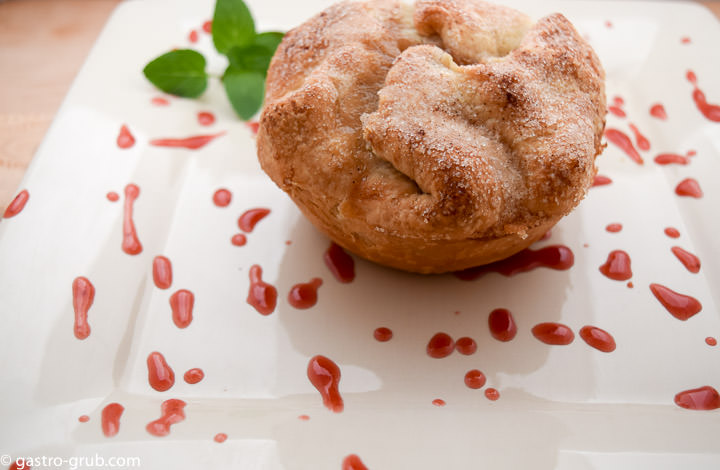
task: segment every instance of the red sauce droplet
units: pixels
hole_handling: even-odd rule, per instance
[[[637,147],[641,150],[645,151],[649,150],[651,146],[649,141],[639,130],[634,124],[630,123],[629,126],[635,137]]]
[[[625,102],[623,98],[621,96],[617,96],[617,95],[613,97],[613,104],[616,106],[621,107],[623,106]]]
[[[486,381],[486,377],[480,370],[474,369],[469,371],[465,374],[464,381],[465,385],[469,388],[474,389],[480,389],[485,385]]]
[[[455,276],[462,280],[473,280],[479,278],[485,274],[491,272],[495,272],[507,277],[532,270],[541,267],[550,268],[556,270],[566,270],[573,266],[574,262],[574,257],[573,253],[569,247],[562,245],[551,245],[538,250],[526,249],[506,259],[482,266],[475,267],[453,273]]]
[[[672,227],[668,227],[664,229],[664,232],[668,237],[673,238],[678,238],[680,237],[680,233],[676,228]]]
[[[593,326],[585,326],[580,329],[579,334],[582,339],[590,346],[600,351],[607,353],[614,351],[616,348],[616,344],[613,336],[604,330]]]
[[[211,33],[212,31],[212,21],[210,20],[208,20],[203,23],[202,28],[206,33]]]
[[[665,154],[660,154],[655,157],[654,160],[657,164],[662,165],[675,164],[686,165],[690,163],[690,159],[686,156],[670,153],[663,153]]]
[[[89,336],[91,329],[87,319],[88,312],[94,301],[95,293],[95,288],[91,282],[85,277],[78,277],[74,279],[72,286],[73,306],[75,316],[74,325],[74,334],[77,339],[84,340]]]
[[[78,417],[78,421],[82,423],[85,423],[89,421],[90,419],[91,418],[87,415],[82,415]]]
[[[717,345],[717,341],[716,338],[709,336],[705,338],[705,343],[710,346],[715,346]]]
[[[308,378],[312,384],[320,393],[325,407],[336,413],[342,412],[344,408],[343,400],[339,392],[339,383],[341,376],[340,368],[330,359],[321,355],[317,355],[310,359],[307,368],[307,374]]]
[[[683,321],[687,320],[702,310],[702,305],[698,300],[690,296],[678,293],[662,285],[653,283],[650,286],[651,291],[657,299],[666,309],[670,313],[676,318]]]
[[[213,440],[218,443],[222,443],[226,441],[228,436],[224,433],[218,433],[214,436]]]
[[[354,259],[348,254],[338,245],[332,242],[324,255],[324,260],[326,265],[338,281],[342,283],[348,283],[353,281],[355,277]]]
[[[622,118],[626,117],[626,114],[624,110],[618,106],[614,105],[610,105],[609,107],[608,105],[608,111],[612,114],[618,117]]]
[[[185,372],[183,377],[185,382],[189,384],[196,384],[203,380],[204,376],[203,370],[199,368],[192,368]]]
[[[185,419],[184,409],[186,405],[184,401],[177,399],[170,399],[163,402],[161,406],[161,417],[149,423],[146,427],[147,432],[155,436],[160,437],[167,436],[170,432],[171,425],[179,423]]]
[[[592,187],[607,185],[611,183],[612,183],[612,179],[606,176],[600,175],[595,175],[593,179]]]
[[[195,30],[191,30],[189,34],[188,33],[188,38],[189,42],[194,43],[196,43],[198,40],[198,32]]]
[[[634,285],[632,281],[630,281],[626,284],[628,288],[634,288]]]
[[[675,246],[670,249],[678,259],[684,265],[686,269],[692,273],[698,273],[701,267],[701,263],[699,258],[695,255],[689,252],[678,246]]]
[[[496,401],[500,398],[500,394],[498,390],[494,388],[487,388],[484,393],[487,399],[492,401]]]
[[[675,189],[675,193],[680,196],[684,196],[696,198],[702,198],[703,194],[702,190],[699,184],[696,179],[690,178],[686,178],[677,185]]]
[[[152,104],[158,106],[166,106],[170,104],[169,100],[163,97],[154,97],[150,100]]]
[[[267,283],[262,280],[262,268],[258,265],[253,265],[250,269],[249,274],[250,280],[250,284],[247,302],[263,315],[267,315],[272,314],[276,306],[277,296],[277,291],[275,287]]]
[[[258,132],[259,128],[259,122],[255,121],[245,123],[253,136],[256,136]]]
[[[315,305],[317,301],[317,290],[322,284],[322,280],[319,278],[314,278],[308,283],[300,283],[293,286],[288,295],[288,302],[294,307],[298,309],[306,309]]]
[[[29,192],[26,190],[21,190],[16,196],[13,200],[7,207],[4,212],[3,218],[10,218],[15,216],[21,212],[24,208],[29,198]]]
[[[574,338],[574,334],[570,328],[563,324],[551,322],[536,324],[531,330],[533,335],[540,341],[546,344],[553,345],[567,345],[573,342]]]
[[[154,146],[164,147],[183,148],[194,150],[203,147],[215,139],[225,134],[225,132],[220,132],[220,133],[209,135],[200,135],[183,138],[160,138],[151,140],[150,144]]]
[[[368,470],[360,458],[360,457],[354,454],[350,454],[343,459],[342,464],[342,470]]]
[[[507,342],[512,340],[516,335],[517,329],[512,313],[509,310],[502,308],[498,308],[491,312],[488,318],[488,324],[492,337],[499,341]]]
[[[455,342],[449,335],[443,332],[439,332],[434,335],[427,344],[426,351],[429,356],[435,358],[443,358],[449,356],[453,351],[455,347]]]
[[[135,139],[129,129],[126,125],[122,125],[119,133],[117,137],[116,142],[119,148],[124,149],[131,148],[135,143]]]
[[[674,400],[675,404],[683,408],[693,410],[714,410],[720,408],[720,395],[717,390],[710,386],[705,386],[697,388],[683,391],[675,395]]]
[[[154,258],[152,271],[154,284],[160,289],[168,289],[172,284],[173,275],[172,272],[172,266],[170,261],[167,257],[158,255]]]
[[[698,153],[694,150],[689,150],[686,152],[686,156],[688,157],[692,157],[696,155]]]
[[[117,192],[113,191],[109,191],[106,195],[106,198],[111,202],[116,202],[119,200],[119,196]]]
[[[310,420],[310,416],[305,414],[301,414],[303,415],[299,415],[298,418],[299,419],[303,421],[308,421]]]
[[[652,105],[649,112],[651,116],[662,120],[666,120],[667,118],[667,114],[665,109],[663,105],[659,103]]]
[[[469,337],[460,337],[455,343],[455,348],[460,354],[465,355],[470,355],[474,354],[477,350],[477,344],[475,340]]]
[[[148,379],[150,386],[155,390],[162,392],[169,390],[174,385],[175,377],[174,372],[170,366],[167,363],[163,355],[158,352],[152,352],[147,356]]]
[[[432,401],[433,406],[434,405],[440,407],[442,407],[446,405],[446,403],[443,399],[437,398]]]
[[[231,239],[231,241],[232,245],[237,246],[244,246],[247,242],[247,238],[244,234],[240,233],[239,234],[235,234]]]
[[[611,223],[606,226],[606,231],[613,233],[616,233],[621,231],[623,227],[622,224],[618,223]]]
[[[689,70],[686,75],[687,80],[694,85],[694,91],[693,89],[692,97],[699,111],[709,120],[715,122],[720,122],[720,105],[708,103],[705,95],[703,91],[701,91],[697,84],[697,77],[693,71]]]
[[[8,470],[27,470],[32,468],[25,459],[16,459],[8,468]]]
[[[119,403],[110,403],[104,407],[101,413],[101,425],[103,433],[106,437],[113,437],[119,432],[120,420],[125,408]]]
[[[238,225],[240,229],[247,233],[252,232],[258,222],[264,218],[270,213],[270,209],[264,208],[256,208],[245,211],[238,220]]]
[[[197,117],[198,122],[200,125],[207,126],[213,125],[216,119],[213,113],[205,111],[203,112],[198,112]]]
[[[600,272],[607,277],[614,280],[625,281],[632,277],[631,260],[629,256],[625,251],[619,250],[614,250],[609,254],[606,262],[599,267]]]
[[[393,336],[392,330],[386,327],[379,327],[374,330],[373,336],[376,340],[380,342],[386,342],[391,340]]]
[[[179,328],[183,329],[189,326],[193,319],[194,295],[191,291],[185,289],[181,289],[172,294],[169,300],[172,312],[173,323]]]
[[[220,207],[224,207],[228,206],[231,202],[232,198],[232,192],[224,188],[219,188],[221,189],[216,190],[213,196],[213,202],[216,206]]]
[[[605,136],[607,140],[617,146],[626,153],[626,155],[639,164],[643,164],[643,160],[627,135],[621,131],[613,128],[607,128],[605,131]]]
[[[681,38],[681,43],[684,44],[690,44],[692,42],[690,37],[686,36],[685,36]]]
[[[140,188],[136,185],[131,183],[125,186],[125,198],[123,220],[123,231],[122,250],[126,253],[132,255],[136,255],[142,252],[142,245],[138,237],[133,218],[133,206],[140,193]]]

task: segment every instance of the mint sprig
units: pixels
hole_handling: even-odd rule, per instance
[[[264,95],[265,76],[273,55],[284,35],[280,32],[269,32],[257,33],[252,15],[243,0],[216,0],[212,26],[212,37],[214,46],[218,52],[227,56],[229,65],[221,77],[222,83],[233,109],[244,120],[248,120],[254,116],[262,106]],[[209,76],[205,69],[207,61],[199,52],[189,49],[170,51],[158,57],[147,64],[142,71],[147,79],[162,91],[177,96],[193,98],[200,96],[206,88]]]

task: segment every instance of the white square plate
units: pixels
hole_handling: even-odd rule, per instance
[[[597,49],[606,70],[609,105],[621,98],[625,118],[609,114],[608,125],[629,135],[632,122],[652,144],[639,166],[612,143],[598,160],[599,173],[611,177],[612,184],[592,188],[586,200],[535,247],[562,244],[574,251],[575,263],[568,271],[539,269],[512,277],[490,274],[469,283],[452,276],[412,276],[355,259],[356,279],[348,284],[336,281],[322,260],[329,241],[315,231],[258,167],[252,132],[234,116],[217,82],[198,101],[168,97],[168,106],[153,105],[152,99],[161,96],[141,75],[145,62],[174,47],[197,47],[209,56],[209,69],[220,75],[224,65],[201,26],[212,14],[212,1],[124,2],[114,13],[73,86],[21,185],[31,196],[21,213],[0,222],[0,371],[0,465],[7,467],[13,458],[53,458],[54,468],[102,467],[125,460],[125,468],[193,468],[340,469],[345,456],[356,453],[370,469],[432,468],[649,469],[720,468],[720,411],[691,411],[674,404],[676,393],[704,386],[720,389],[720,347],[710,345],[720,334],[720,217],[720,124],[706,119],[695,105],[686,72],[692,70],[709,103],[720,103],[719,22],[697,5],[665,2],[540,2],[517,6],[537,17],[556,10],[565,13]],[[249,1],[261,29],[289,29],[327,5],[328,1]],[[344,412],[331,413],[306,376],[308,360],[320,353],[340,365]],[[88,314],[91,335],[79,341],[73,333],[72,281],[82,275],[97,289]],[[649,291],[654,282],[699,299],[703,310],[685,322],[672,317]],[[278,289],[278,305],[273,314],[263,317],[246,302],[251,265],[261,265],[264,279]],[[477,352],[434,359],[425,354],[428,340],[439,331],[476,340]],[[124,189],[130,182],[141,188],[132,215],[143,249],[137,256],[122,252]],[[186,401],[185,416],[165,437],[150,436],[145,426],[160,416],[161,402],[171,398]],[[151,351],[161,352],[176,374],[173,388],[161,393],[149,387],[146,360]],[[613,250],[624,250],[632,257],[632,288],[603,276],[598,269]],[[487,314],[500,307],[511,310],[518,325],[517,338],[504,344],[491,338]],[[562,322],[576,333],[568,346],[551,346],[534,339],[530,328],[541,322]],[[194,292],[193,322],[182,330],[173,325],[169,297],[180,288]],[[292,285],[321,277],[317,305],[307,310],[294,309],[286,299]],[[577,334],[584,325],[598,326],[614,335],[618,349],[608,354],[589,347]],[[198,150],[152,146],[152,138],[224,133]],[[231,245],[241,213],[255,207],[271,208],[241,246]],[[171,259],[174,278],[170,290],[156,288],[152,275],[153,259],[160,254]],[[116,436],[104,437],[100,410],[114,401],[125,407]],[[670,250],[677,245],[699,257],[703,265],[697,274],[687,271]],[[705,194],[702,198],[679,197],[673,190],[686,177],[696,178]],[[696,151],[689,165],[659,165],[652,159],[660,153],[683,153]],[[480,390],[465,387],[464,374],[473,368],[483,371],[488,383]],[[137,140],[133,147],[121,150],[115,143],[121,126],[126,124]],[[229,188],[233,197],[228,207],[217,207],[211,198],[218,188]],[[184,372],[198,366],[206,377],[194,386],[183,381]],[[386,343],[373,339],[377,327],[389,327],[395,335]],[[217,117],[211,126],[199,125],[196,115],[205,110]],[[651,117],[649,108],[662,102],[668,118]],[[483,392],[492,386],[501,398],[491,402]],[[666,226],[680,230],[677,240],[664,235]],[[623,224],[620,233],[606,231],[609,223]],[[111,190],[121,195],[120,202],[105,198]],[[191,30],[198,31],[198,43],[188,42]],[[226,442],[214,442],[218,432],[228,435]]]

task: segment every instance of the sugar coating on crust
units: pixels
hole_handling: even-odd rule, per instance
[[[311,221],[339,244],[368,259],[403,269],[421,272],[440,272],[461,269],[507,257],[529,245],[581,201],[593,181],[595,157],[602,151],[601,137],[605,122],[604,73],[596,55],[564,16],[555,13],[535,22],[515,10],[475,0],[419,0],[414,6],[380,0],[362,3],[350,2],[336,4],[287,34],[271,63],[266,82],[266,99],[258,135],[258,155],[263,169],[296,203]]]

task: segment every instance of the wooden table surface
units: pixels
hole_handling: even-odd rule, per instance
[[[0,215],[13,198],[28,165],[78,71],[109,16],[120,0],[0,0]],[[720,19],[720,0],[700,2],[709,8]]]

